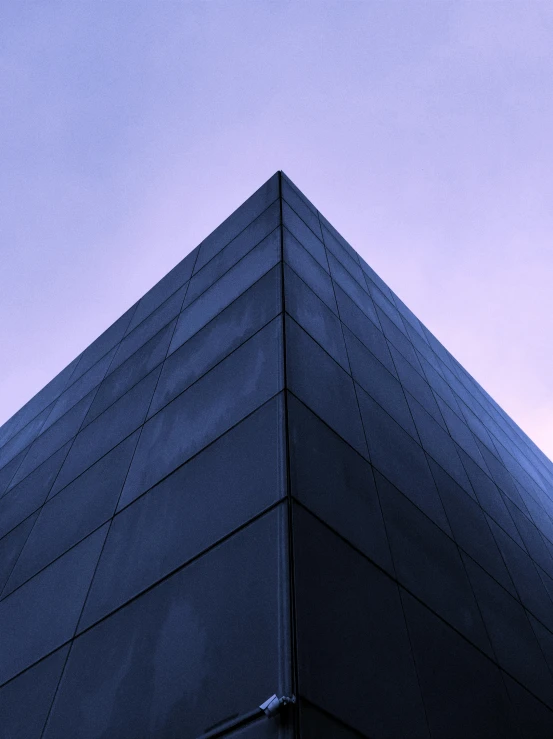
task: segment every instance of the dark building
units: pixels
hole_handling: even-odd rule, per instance
[[[553,728],[553,467],[544,456],[284,175],[277,173],[229,218],[0,429],[0,736],[4,739],[188,739],[223,736],[232,739],[474,739],[552,739]]]

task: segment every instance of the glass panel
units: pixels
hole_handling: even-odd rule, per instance
[[[38,739],[41,735],[46,718],[66,659],[68,648],[64,647],[40,662],[35,666],[4,686],[0,690],[0,714],[2,718],[2,731],[5,739]]]
[[[456,481],[467,493],[471,488],[467,475],[458,454],[457,449],[450,436],[443,429],[424,409],[415,399],[411,399],[410,406],[423,447]]]
[[[478,608],[457,547],[453,541],[380,475],[375,473],[393,560],[399,582],[479,648],[490,655],[491,649]]]
[[[350,274],[360,285],[367,292],[366,284],[363,273],[356,258],[352,257],[349,253],[344,250],[341,244],[332,234],[328,229],[323,228],[323,233],[325,246]]]
[[[0,499],[5,494],[19,466],[23,460],[27,452],[27,448],[18,455],[0,470]]]
[[[302,201],[307,207],[315,214],[319,213],[318,212],[314,205],[309,200],[305,195],[294,183],[287,174],[282,171],[280,172],[281,178],[281,183],[284,188],[285,183]]]
[[[0,450],[0,464],[5,466],[23,450],[36,439],[53,409],[53,405],[50,405],[31,421],[3,446]]]
[[[293,514],[299,692],[313,703],[320,705],[347,724],[370,736],[411,737],[427,736],[424,713],[397,585],[366,559],[302,508],[294,506]]]
[[[521,601],[523,605],[543,622],[549,629],[553,631],[553,605],[536,568],[530,557],[509,537],[498,526],[491,522],[492,531],[508,569]]]
[[[163,304],[151,315],[124,338],[120,345],[110,369],[110,373],[117,367],[118,367],[178,315],[181,309],[186,291],[186,286],[179,290]]]
[[[395,378],[346,327],[344,332],[353,378],[373,397],[417,442],[419,438],[401,385]]]
[[[198,249],[194,249],[164,277],[142,297],[138,304],[136,311],[129,326],[127,333],[129,333],[140,323],[170,297],[190,279],[195,261],[198,255]]]
[[[499,669],[484,656],[410,595],[402,590],[402,597],[431,734],[436,737],[496,737],[518,739],[519,733],[512,720],[512,714]]]
[[[71,379],[81,355],[74,360],[29,401],[18,411],[0,427],[0,447],[4,444],[55,400],[65,388]]]
[[[501,489],[516,503],[521,504],[520,496],[512,477],[502,464],[496,458],[485,446],[480,445],[479,448],[485,461],[482,469],[489,470],[492,478]]]
[[[284,496],[283,416],[282,399],[279,395],[239,424],[114,518],[80,625],[83,629],[197,555]]]
[[[289,440],[290,446],[290,475],[293,495],[327,524],[387,571],[393,572],[392,564],[379,501],[370,465],[347,444],[294,397],[289,395],[288,406]]]
[[[447,429],[456,443],[485,471],[487,471],[487,466],[475,440],[472,432],[468,427],[449,407],[449,406],[440,399],[438,401],[441,413],[447,424]]]
[[[235,730],[225,735],[225,738],[232,739],[292,739],[292,729],[290,726],[286,727],[282,727],[282,721],[269,721],[265,715],[263,717],[244,727]]]
[[[319,213],[319,217],[322,226],[328,230],[340,244],[345,251],[354,259],[359,262],[362,261],[360,257],[350,244],[347,241],[334,227],[323,215]]]
[[[57,476],[69,449],[69,443],[54,454],[27,477],[0,499],[0,537],[3,536],[43,504]]]
[[[482,509],[463,490],[440,466],[430,459],[429,463],[435,481],[455,539],[459,546],[463,549],[503,586],[516,596],[516,592]]]
[[[419,357],[420,364],[423,368],[424,374],[433,391],[446,401],[450,408],[462,418],[463,416],[458,400],[456,396],[436,368],[429,363],[424,357]]]
[[[210,287],[196,300],[184,309],[180,316],[170,348],[170,354],[191,337],[265,274],[280,260],[280,234],[278,229],[265,239],[246,256],[233,267],[219,280]]]
[[[286,311],[349,373],[349,365],[340,321],[305,283],[289,268],[285,266],[284,278],[285,286],[285,303]]]
[[[8,582],[5,593],[9,593],[82,539],[112,516],[127,473],[131,458],[138,439],[138,432],[136,432],[44,505],[38,519]]]
[[[476,564],[468,558],[464,558],[466,567],[499,664],[548,705],[553,705],[553,679],[522,606]]]
[[[538,642],[547,662],[549,669],[553,674],[553,633],[529,613],[528,612],[528,617],[533,630],[538,640]]]
[[[430,387],[418,372],[416,372],[410,363],[391,345],[390,350],[400,381],[405,389],[411,394],[434,419],[438,423],[446,430],[446,425],[434,396]]]
[[[459,409],[459,415],[466,420],[467,424],[481,443],[479,446],[483,456],[485,456],[482,448],[482,444],[496,456],[497,452],[493,437],[484,425],[468,407],[458,397],[455,408],[448,400],[448,404],[455,410]],[[441,393],[442,397],[445,397],[443,393]]]
[[[79,433],[69,453],[58,478],[52,491],[53,495],[93,464],[135,430],[143,423],[160,371],[159,367],[151,373]]]
[[[515,456],[511,455],[498,440],[495,446],[501,456],[501,461],[497,460],[486,448],[482,453],[485,460],[488,456],[494,461],[485,464],[483,468],[490,471],[491,476],[495,479],[502,492],[525,514],[529,513],[523,496],[519,491],[519,485],[529,485],[532,490],[537,486],[537,480],[544,489],[548,489],[549,483],[540,478],[537,468],[533,468],[528,458],[524,457],[521,451],[513,446],[512,451]],[[479,449],[482,445],[475,441]],[[531,472],[530,476],[527,470]]]
[[[390,289],[371,267],[358,255],[360,265],[366,276],[376,284],[391,302],[395,302],[394,297],[395,299],[394,293]]]
[[[194,739],[219,722],[249,712],[273,693],[282,694],[290,688],[285,675],[287,667],[282,654],[288,631],[285,627],[289,607],[282,589],[285,570],[283,558],[285,515],[278,508],[248,526],[165,581],[77,638],[71,651],[44,738],[75,737],[82,739],[135,739],[139,737]]]
[[[380,471],[404,494],[439,526],[449,534],[450,529],[423,450],[411,437],[359,387],[358,395],[371,461],[376,468]]]
[[[333,286],[330,276],[319,264],[301,245],[292,235],[287,229],[283,229],[284,247],[284,258],[287,263],[334,313],[338,313]]]
[[[322,239],[321,229],[318,217],[317,212],[311,204],[306,201],[304,197],[287,178],[283,176],[281,185],[282,189],[282,197],[309,227],[314,233],[317,238]]]
[[[526,507],[529,511],[531,518],[539,529],[546,542],[546,546],[550,547],[550,543],[553,542],[553,521],[549,515],[545,511],[543,504],[534,499],[528,492],[521,487],[521,491],[524,495]]]
[[[161,363],[165,358],[176,323],[175,319],[159,332],[140,349],[112,372],[101,384],[85,419],[85,424],[89,423],[99,415]]]
[[[515,526],[511,516],[497,487],[485,473],[474,463],[472,459],[461,450],[460,455],[470,480],[473,491],[477,500],[483,509],[522,547],[524,546],[521,538]]]
[[[553,712],[526,690],[518,683],[511,679],[508,675],[504,674],[503,677],[510,697],[513,703],[516,713],[521,731],[521,735],[525,739],[550,739],[551,735],[551,727],[553,724]]]
[[[34,513],[0,540],[0,594],[4,586],[17,560],[37,517],[38,513]]]
[[[0,633],[10,635],[10,639],[4,639],[0,662],[0,683],[14,676],[73,636],[76,625],[107,530],[106,525],[69,551],[38,575],[0,602]]]
[[[380,325],[374,305],[370,296],[331,254],[327,254],[330,266],[332,278],[344,291],[364,314],[380,329]]]
[[[386,340],[382,332],[378,329],[343,291],[335,284],[336,297],[341,320],[387,369],[396,377],[396,371],[388,347]]]
[[[12,485],[16,484],[25,477],[73,437],[77,434],[95,394],[95,389],[91,392],[34,441],[14,478]]]
[[[505,496],[504,501],[512,517],[524,543],[526,550],[536,563],[548,573],[553,578],[553,562],[552,555],[537,527]]]
[[[419,353],[426,357],[433,356],[433,352],[432,350],[424,338],[404,316],[403,323],[405,328],[404,332],[415,348]]]
[[[193,272],[196,273],[222,249],[275,201],[279,196],[279,177],[277,172],[203,241],[198,248],[200,252]]]
[[[275,201],[271,206],[248,226],[231,242],[199,271],[196,272],[190,283],[185,302],[185,306],[190,303],[207,289],[211,285],[222,276],[251,250],[280,225],[280,201]]]
[[[152,486],[187,460],[282,389],[283,380],[282,357],[282,321],[278,317],[254,336],[186,391],[148,420],[144,427],[124,490],[122,501],[127,503]]]
[[[373,299],[374,302],[402,332],[407,333],[402,319],[399,313],[395,307],[387,298],[381,290],[365,274],[365,282],[368,288],[369,293]]]
[[[389,341],[418,372],[422,375],[422,368],[416,352],[411,342],[405,336],[377,305],[376,310],[378,316],[379,322],[386,337]]]
[[[321,266],[325,271],[329,271],[325,248],[322,242],[287,203],[282,201],[282,214],[283,224],[297,240]]]
[[[80,377],[102,357],[119,343],[125,334],[136,309],[136,305],[134,305],[114,323],[83,352],[74,373],[71,377],[72,384]]]
[[[412,333],[410,329],[413,329],[426,345],[428,342],[427,336],[419,320],[407,306],[399,299],[397,295],[394,295],[394,300],[395,304],[405,320],[405,324],[410,334]]]
[[[281,266],[277,265],[184,344],[166,359],[161,374],[149,412],[149,416],[153,415],[191,385],[265,325],[281,311]]]
[[[89,392],[100,384],[106,373],[115,353],[116,349],[111,350],[78,380],[69,387],[59,398],[47,419],[42,429],[43,432],[67,411],[71,408]]]
[[[363,736],[356,731],[350,729],[327,714],[320,711],[305,701],[300,701],[300,708],[301,739],[322,739],[326,737],[334,739],[359,739]]]
[[[287,379],[289,389],[358,451],[366,457],[367,451],[356,395],[351,377],[317,344],[292,320],[286,317],[287,364]]]

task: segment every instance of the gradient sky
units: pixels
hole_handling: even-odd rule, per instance
[[[553,458],[553,8],[550,2],[420,1],[270,1],[72,0],[68,2],[4,2],[0,11],[0,423],[6,420],[277,170],[282,168],[464,366],[548,455]]]

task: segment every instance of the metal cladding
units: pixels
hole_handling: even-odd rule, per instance
[[[0,429],[0,736],[12,739],[193,739],[224,736],[233,739],[473,739],[538,739],[553,736],[553,465],[394,294],[283,173],[273,177]]]

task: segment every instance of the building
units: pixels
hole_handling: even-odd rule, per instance
[[[6,739],[199,739],[277,739],[536,738],[553,736],[553,466],[284,175],[278,172],[229,218],[0,429],[0,736]]]

